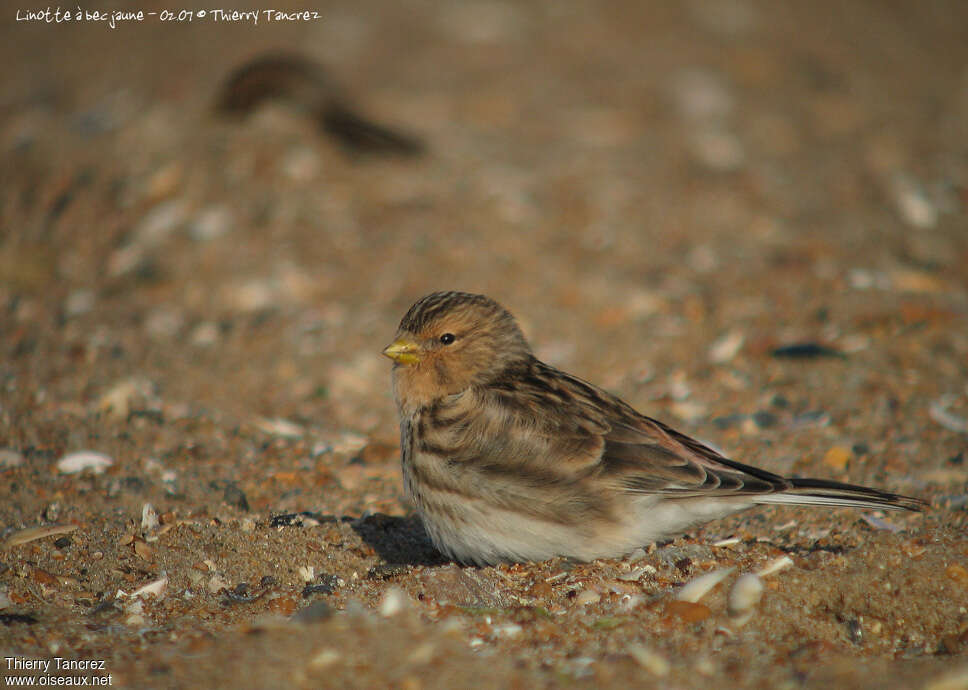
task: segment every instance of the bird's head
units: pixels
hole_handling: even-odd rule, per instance
[[[494,379],[510,365],[530,355],[530,349],[513,316],[495,301],[483,295],[459,292],[437,292],[426,296],[416,302],[402,319],[394,340],[382,353],[394,361],[394,379],[399,401],[401,392],[421,400],[425,405],[434,399],[460,392],[475,384],[485,384]]]

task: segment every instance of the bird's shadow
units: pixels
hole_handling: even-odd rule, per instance
[[[328,523],[347,523],[363,542],[372,548],[387,566],[441,565],[453,562],[441,554],[433,545],[418,516],[398,517],[380,513],[369,514],[358,518],[346,516],[341,517],[309,511],[302,511],[297,513],[282,513],[271,515],[268,523],[270,527],[280,528],[298,525]]]
[[[350,525],[364,543],[370,546],[387,565],[414,565],[437,566],[452,562],[434,547],[418,516],[397,517],[379,513],[375,513],[351,521]]]

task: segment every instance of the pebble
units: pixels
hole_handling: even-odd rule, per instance
[[[25,460],[24,456],[22,454],[15,450],[7,448],[2,448],[0,451],[0,469],[6,469],[20,466],[24,464]]]
[[[754,613],[754,609],[761,599],[764,587],[761,578],[755,574],[745,573],[739,577],[733,585],[727,597],[727,609],[729,615],[737,626],[745,625]]]
[[[832,446],[825,454],[822,461],[824,465],[838,471],[845,471],[852,456],[850,450],[843,446]]]
[[[709,359],[712,363],[721,364],[728,362],[736,356],[745,342],[745,336],[740,330],[732,330],[721,336],[709,347]]]
[[[314,594],[322,594],[326,595],[334,593],[339,585],[345,584],[342,579],[333,574],[326,573],[322,573],[317,576],[315,583],[307,584],[302,591],[302,595],[305,599]]]
[[[145,249],[156,247],[167,238],[186,219],[188,205],[184,201],[176,199],[159,203],[150,209],[142,218],[132,233],[134,243]]]
[[[695,131],[690,139],[690,148],[693,155],[701,164],[714,171],[728,172],[741,168],[746,159],[745,149],[738,137],[724,128],[710,127]]]
[[[821,427],[825,427],[829,425],[831,420],[829,414],[822,410],[814,410],[798,414],[794,416],[791,422],[791,428]]]
[[[282,169],[285,176],[294,182],[309,182],[319,174],[320,166],[319,156],[311,149],[307,147],[299,147],[285,155],[282,162]]]
[[[707,546],[699,544],[685,544],[681,546],[670,545],[656,549],[651,555],[653,562],[657,561],[665,564],[669,566],[674,566],[686,559],[690,559],[696,561],[710,560],[714,558],[713,550]]]
[[[778,424],[778,420],[777,416],[770,412],[766,411],[758,411],[753,414],[751,418],[758,429],[765,429],[774,427]]]
[[[139,405],[144,405],[153,399],[155,395],[155,386],[151,381],[143,377],[134,376],[119,381],[101,396],[97,406],[98,410],[117,420],[126,420],[132,409]]]
[[[708,71],[697,69],[687,69],[676,75],[673,84],[673,96],[677,106],[685,119],[698,123],[723,120],[729,116],[734,106],[734,99],[725,82],[717,75]]]
[[[301,609],[292,616],[291,620],[296,623],[307,624],[322,622],[332,617],[334,613],[333,608],[326,601],[319,600]]]
[[[720,569],[705,574],[690,581],[679,590],[676,595],[676,600],[696,603],[730,574],[736,569],[730,566],[730,568]]]
[[[406,596],[403,591],[396,587],[390,587],[385,593],[381,601],[379,608],[379,614],[385,618],[389,618],[395,616],[403,610],[406,600]]]
[[[410,654],[407,660],[410,665],[425,665],[431,662],[436,654],[437,648],[433,642],[427,641],[417,646]]]
[[[175,337],[183,327],[185,320],[184,316],[179,309],[167,306],[162,306],[151,309],[144,322],[145,331],[150,337],[161,340]]]
[[[106,455],[95,451],[78,451],[62,456],[56,463],[57,468],[61,473],[68,474],[78,473],[87,470],[94,474],[100,474],[104,472],[106,468],[110,466],[114,463],[113,459]]]
[[[218,340],[220,333],[218,325],[210,320],[199,324],[190,332],[189,339],[192,344],[198,347],[208,347],[214,345]]]
[[[968,433],[968,419],[961,417],[950,412],[948,408],[954,401],[952,397],[948,396],[944,396],[938,400],[932,402],[929,407],[929,415],[931,419],[946,429],[950,431],[961,433]]]
[[[771,355],[776,358],[805,359],[836,357],[845,357],[842,353],[836,349],[829,346],[814,342],[802,342],[781,346],[773,349]]]
[[[938,223],[939,213],[937,208],[928,197],[922,187],[908,176],[899,174],[894,176],[891,187],[895,202],[902,217],[909,225],[921,229],[933,228]]]
[[[722,430],[738,427],[748,421],[749,417],[744,414],[732,414],[723,416],[716,417],[711,420],[713,425]]]
[[[305,432],[302,426],[288,420],[277,418],[259,418],[254,423],[259,430],[268,435],[291,440],[297,440],[302,438]]]
[[[206,208],[199,212],[195,218],[191,221],[188,227],[189,235],[197,241],[209,241],[220,237],[228,233],[233,221],[232,213],[227,207],[220,205],[214,205]]]
[[[595,590],[588,589],[583,591],[577,595],[574,601],[576,606],[587,606],[599,602],[602,596]]]
[[[312,656],[308,665],[314,669],[324,669],[338,662],[342,659],[341,653],[335,649],[329,648],[324,648]]]
[[[945,573],[948,578],[959,583],[964,587],[968,587],[968,569],[958,563],[949,565],[945,570]]]
[[[852,288],[860,290],[866,290],[874,288],[885,290],[891,290],[891,281],[889,277],[882,272],[876,272],[860,268],[850,269],[847,278],[848,282]]]
[[[89,289],[78,289],[71,292],[65,301],[63,309],[64,313],[67,318],[73,318],[89,312],[93,309],[95,302],[95,295],[93,291]]]
[[[109,275],[117,277],[136,271],[149,262],[148,255],[160,244],[185,220],[187,213],[187,204],[179,200],[173,200],[158,204],[145,215],[132,233],[131,243],[114,251],[109,257],[107,266]]]
[[[133,543],[133,550],[142,559],[149,562],[154,560],[154,549],[143,540],[141,539],[136,539]]]
[[[223,590],[228,590],[232,586],[226,580],[217,575],[213,575],[210,579],[206,586],[209,592],[213,594],[217,594]]]
[[[687,623],[693,623],[705,620],[711,616],[711,609],[703,604],[685,601],[675,600],[670,600],[665,607],[665,611],[668,616],[675,617]]]
[[[504,624],[494,625],[492,629],[496,637],[513,638],[520,636],[523,630],[522,626],[514,623],[508,623]]]
[[[638,581],[645,573],[649,572],[647,568],[643,567],[637,567],[627,573],[623,573],[617,576],[618,579],[624,581],[632,581],[630,582]]]
[[[660,677],[664,677],[668,675],[671,669],[671,664],[666,658],[654,650],[643,645],[637,644],[628,645],[627,651],[640,666],[654,675]]]
[[[250,511],[250,506],[246,495],[242,489],[237,486],[234,482],[228,481],[224,487],[222,501],[231,506],[236,507],[245,512]]]

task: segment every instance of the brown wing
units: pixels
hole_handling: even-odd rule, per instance
[[[534,448],[532,452],[557,458],[554,470],[570,477],[593,476],[612,480],[613,485],[633,493],[656,494],[683,498],[700,495],[736,495],[770,493],[790,489],[790,481],[780,476],[730,460],[710,448],[656,420],[644,416],[616,397],[584,381],[535,360],[526,371],[504,379],[507,393],[496,397],[509,412],[509,418],[530,420],[523,424],[538,432],[532,435],[551,447]],[[528,452],[517,456],[518,462],[528,457]]]
[[[610,476],[625,489],[638,493],[651,493],[683,498],[700,495],[743,495],[769,493],[790,489],[790,480],[766,471],[730,460],[710,448],[656,420],[637,414],[635,419],[617,421],[605,436],[605,447],[601,459],[603,475]]]
[[[641,414],[616,397],[584,381],[532,359],[525,368],[506,377],[488,389],[489,409],[497,422],[482,439],[504,438],[499,452],[483,452],[485,472],[504,473],[510,469],[515,481],[536,489],[553,486],[570,491],[587,504],[600,494],[602,479],[618,490],[639,494],[654,494],[670,498],[752,496],[758,502],[922,510],[925,504],[922,500],[865,487],[818,479],[787,478],[726,458],[716,451],[658,421]]]

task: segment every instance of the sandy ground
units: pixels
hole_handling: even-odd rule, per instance
[[[962,2],[406,3],[373,0],[318,8],[321,20],[143,22],[18,23],[15,4],[3,3],[0,42],[4,73],[0,106],[0,642],[5,676],[95,678],[119,687],[744,687],[968,687],[968,199],[968,5]],[[379,355],[411,301],[442,287],[486,292],[517,313],[538,354],[742,460],[777,472],[863,482],[932,501],[928,513],[876,515],[851,510],[757,509],[614,561],[463,568],[434,553],[402,492],[388,362]],[[281,48],[320,61],[366,114],[420,136],[429,148],[420,158],[353,154],[327,137],[305,113],[271,102],[240,121],[213,113],[220,83],[241,62]],[[738,578],[773,564],[787,566],[763,577],[764,594],[745,623],[726,609]],[[685,582],[732,567],[724,581],[694,604],[675,599]],[[59,658],[104,667],[46,671],[22,667]],[[69,472],[80,451],[100,452],[111,464]],[[807,342],[815,357],[777,357],[775,348]]]

